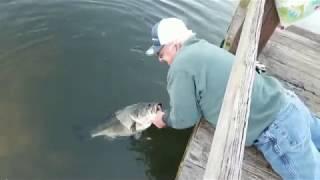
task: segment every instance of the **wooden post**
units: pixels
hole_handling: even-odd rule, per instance
[[[248,2],[251,0],[241,0],[239,5],[236,10],[229,27],[226,35],[223,48],[234,54],[235,54],[238,47],[238,45],[240,37],[242,31],[242,27],[245,19],[247,8]],[[258,54],[261,54],[260,53],[265,46],[268,41],[275,30],[279,23],[279,18],[276,9],[274,0],[267,0],[265,6],[263,20],[260,37]]]
[[[260,39],[258,49],[258,56],[269,40],[271,36],[274,32],[280,21],[279,18],[277,11],[276,12],[275,0],[266,0],[266,3],[264,11],[263,22],[262,26],[261,31]]]
[[[238,50],[237,50],[235,62],[232,69],[225,94],[217,125],[215,134],[212,143],[207,165],[204,175],[204,180],[237,179],[241,179],[241,171],[246,135],[247,125],[250,108],[252,87],[255,75],[255,61],[257,57],[259,40],[264,10],[265,0],[255,0],[250,2],[248,9],[246,18],[244,23]]]

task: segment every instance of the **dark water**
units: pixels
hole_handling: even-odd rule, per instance
[[[151,25],[163,17],[175,16],[181,18],[199,35],[218,45],[222,39],[232,14],[232,1],[205,0],[75,0],[0,0],[0,173],[0,180],[60,180],[145,179],[173,179],[175,175],[191,130],[160,130],[153,128],[147,130],[139,140],[124,138],[113,141],[109,141],[99,138],[81,142],[72,130],[76,126],[89,126],[100,120],[107,114],[129,104],[144,101],[158,101],[168,104],[168,96],[166,90],[166,78],[167,66],[157,62],[155,58],[144,56],[143,50],[151,43],[149,37]]]

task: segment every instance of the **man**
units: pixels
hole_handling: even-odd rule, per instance
[[[197,38],[195,34],[187,28],[183,21],[176,18],[165,18],[153,26],[152,31],[152,45],[146,52],[147,55],[156,55],[160,62],[165,62],[170,66],[167,78],[167,88],[170,99],[170,113],[159,112],[152,123],[159,128],[167,126],[178,129],[187,128],[192,126],[202,117],[209,121],[212,125],[216,125],[223,99],[228,79],[234,59],[234,55],[203,40]],[[248,126],[246,144],[247,146],[254,145],[261,151],[277,173],[284,179],[320,179],[320,119],[313,115],[292,91],[287,90],[274,78],[265,74],[256,73],[256,77],[253,86],[251,108]]]

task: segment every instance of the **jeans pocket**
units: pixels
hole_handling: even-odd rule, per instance
[[[254,145],[261,151],[266,159],[271,165],[275,171],[279,173],[282,177],[286,177],[286,179],[295,179],[297,176],[297,170],[295,165],[296,161],[291,158],[295,155],[292,154],[298,153],[303,151],[304,142],[299,140],[304,138],[296,138],[295,136],[291,136],[289,132],[283,129],[274,123],[272,127],[265,131],[262,135],[256,142]]]
[[[275,143],[279,149],[279,155],[283,155],[287,153],[294,153],[302,151],[306,143],[305,144],[307,135],[304,132],[300,133],[296,131],[293,131],[285,129],[281,129],[274,139]]]
[[[296,101],[291,101],[290,104],[277,115],[274,121],[261,135],[254,144],[260,151],[262,151],[265,157],[272,166],[276,172],[286,179],[294,179],[298,177],[299,170],[297,164],[298,164],[297,157],[300,157],[308,143],[310,139],[310,113],[304,109],[306,109],[303,104]]]
[[[276,119],[260,136],[253,144],[259,149],[264,147],[262,146],[272,146],[273,150],[280,156],[286,153],[295,152],[299,152],[304,147],[308,137],[310,136],[309,129],[309,123],[305,122],[307,117],[304,117],[303,113],[301,113],[299,109],[293,104],[288,107],[286,111],[276,118]]]
[[[305,111],[305,108],[303,104],[299,103],[293,103],[288,112],[287,110],[287,115],[282,117],[284,119],[277,120],[277,122],[271,132],[277,140],[278,141],[278,145],[282,147],[282,149],[283,149],[289,152],[296,152],[303,148],[308,137],[310,137],[310,119],[309,121],[310,116],[309,112]]]

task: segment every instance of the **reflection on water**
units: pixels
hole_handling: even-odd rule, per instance
[[[144,51],[150,44],[150,27],[162,17],[175,16],[180,17],[199,35],[218,45],[221,41],[232,14],[231,1],[201,0],[194,1],[184,0],[171,1],[167,0],[53,0],[0,0],[0,168],[0,179],[16,180],[88,179],[92,180],[109,179],[172,179],[175,175],[187,141],[190,131],[162,130],[152,128],[146,131],[140,140],[125,138],[109,141],[100,138],[84,141],[79,140],[72,131],[74,125],[90,127],[107,114],[129,104],[146,101],[158,101],[168,104],[168,98],[166,90],[166,77],[167,65],[159,64],[154,58],[144,56]]]

